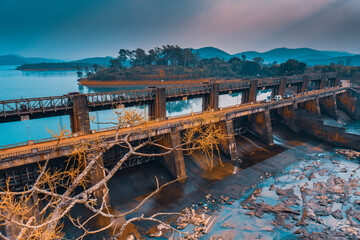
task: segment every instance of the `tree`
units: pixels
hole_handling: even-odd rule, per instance
[[[258,74],[259,74],[260,70],[261,70],[261,66],[257,62],[249,61],[245,61],[242,66],[242,74],[250,76],[254,76]]]
[[[93,64],[93,68],[95,73],[96,73],[99,67],[97,64]]]
[[[264,59],[260,57],[256,57],[252,59],[254,60],[253,61],[261,65],[264,61]]]
[[[83,73],[81,68],[78,64],[76,67],[77,72],[77,76],[79,79],[83,77]]]
[[[169,182],[161,186],[157,183],[157,189],[149,195],[130,211],[123,213],[113,213],[108,206],[108,197],[109,191],[106,187],[106,183],[112,178],[117,170],[132,156],[139,156],[154,157],[165,156],[175,151],[186,151],[190,153],[196,150],[200,150],[207,156],[208,164],[212,166],[214,153],[219,151],[218,144],[227,139],[222,128],[213,120],[219,119],[223,116],[216,113],[209,117],[197,117],[192,123],[192,127],[185,131],[183,141],[176,146],[168,147],[163,145],[150,136],[149,130],[153,123],[144,117],[144,112],[139,109],[126,109],[120,106],[116,110],[116,121],[107,122],[117,126],[112,140],[95,139],[79,143],[75,146],[69,156],[69,160],[65,169],[49,169],[50,157],[55,154],[60,144],[70,133],[63,128],[59,128],[59,132],[51,131],[57,142],[55,147],[43,163],[39,166],[39,174],[34,184],[25,186],[23,190],[15,191],[8,187],[0,192],[0,224],[16,230],[13,237],[17,239],[60,239],[62,235],[62,220],[67,218],[78,228],[83,231],[81,239],[85,236],[109,230],[113,238],[121,237],[128,225],[135,221],[152,221],[161,224],[180,236],[185,235],[194,236],[193,233],[182,232],[160,218],[164,216],[180,217],[190,219],[194,218],[194,213],[189,212],[177,213],[156,213],[149,217],[141,216],[135,217],[125,220],[126,216],[138,210],[149,199],[164,188],[180,179]],[[105,169],[99,162],[105,152],[115,146],[120,146],[128,150],[115,165],[112,169]],[[84,205],[92,215],[86,219],[78,218],[74,219],[70,211],[76,205]],[[99,169],[104,174],[98,181],[89,187],[87,177],[92,173],[93,169]],[[88,223],[93,219],[100,216],[111,220],[99,228],[91,228]],[[141,142],[134,143],[129,140],[135,134],[144,134],[149,135],[147,139]],[[159,153],[142,151],[148,146],[155,146],[163,150]],[[8,239],[4,234],[0,233],[1,239]],[[204,225],[210,222],[202,220]],[[63,191],[56,191],[60,186]]]
[[[306,68],[306,64],[297,60],[293,59],[290,59],[284,63],[281,64],[278,71],[280,75],[289,75],[302,74],[304,73]]]
[[[246,59],[246,55],[242,54],[241,57],[242,61],[244,62]]]

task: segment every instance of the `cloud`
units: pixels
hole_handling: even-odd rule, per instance
[[[42,0],[0,0],[0,55],[13,52],[25,55],[31,55],[51,57],[72,58],[107,55],[115,55],[119,48],[133,48],[140,47],[147,49],[164,44],[178,44],[184,47],[191,47],[216,46],[232,53],[236,53],[244,50],[266,50],[276,47],[307,47],[335,49],[341,49],[360,52],[360,47],[357,42],[359,38],[360,16],[360,1],[356,0],[214,0],[56,0],[49,1]]]

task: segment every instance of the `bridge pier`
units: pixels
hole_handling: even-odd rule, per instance
[[[360,119],[360,93],[355,90],[351,89],[345,93],[338,94],[336,98],[337,99],[338,107],[342,110],[346,112],[350,117],[357,120]]]
[[[278,90],[277,94],[283,96],[284,96],[286,87],[286,79],[284,76],[281,80],[279,87],[278,85]]]
[[[71,126],[72,133],[81,133],[85,135],[90,133],[90,123],[89,110],[87,96],[83,94],[74,94],[76,95],[72,95],[72,100],[73,108],[70,114],[70,118]]]
[[[304,102],[302,105],[304,106],[304,109],[308,112],[316,115],[319,120],[321,117],[321,111],[319,102],[319,98],[316,98],[316,99]]]
[[[240,155],[238,151],[237,150],[234,132],[233,120],[227,120],[225,121],[220,123],[223,127],[225,135],[226,133],[227,138],[225,141],[221,142],[219,147],[223,152],[228,157],[233,161],[236,161],[240,159]]]
[[[283,123],[292,131],[296,133],[298,133],[300,130],[295,118],[295,111],[297,108],[297,103],[294,103],[294,105],[286,106],[278,110],[278,114],[282,117]]]
[[[250,130],[267,144],[269,145],[273,145],[274,144],[273,140],[272,129],[270,113],[270,109],[266,109],[265,111],[253,114],[248,116],[249,121],[250,125]]]
[[[251,102],[255,103],[257,99],[258,84],[258,80],[253,80],[252,79],[251,84],[249,91],[248,102],[251,103]]]
[[[324,89],[324,88],[326,85],[327,79],[325,74],[323,74],[321,78],[320,83],[319,89]]]
[[[165,120],[166,118],[166,89],[164,88],[154,88],[155,90],[155,98],[149,105],[149,118],[155,120]]]
[[[320,99],[320,108],[325,112],[335,119],[338,119],[337,104],[336,99],[336,95],[332,95],[334,96],[331,96],[323,98]]]
[[[304,75],[303,80],[303,82],[301,84],[301,91],[302,93],[306,93],[308,91],[309,77],[310,76]]]
[[[106,176],[105,173],[104,165],[103,161],[103,157],[102,156],[98,158],[96,162],[91,169],[87,177],[89,181],[88,183],[88,187],[92,187],[93,186],[102,180]],[[107,206],[110,206],[109,192],[107,186],[106,182],[105,185],[102,186],[97,190],[93,192],[94,197],[97,201],[98,207],[102,205],[100,204],[104,201]],[[90,160],[87,156],[86,158],[86,162],[87,164]]]
[[[183,152],[181,149],[176,149],[171,152],[171,153],[164,156],[163,159],[164,159],[163,163],[168,170],[169,170],[173,177],[182,180],[180,181],[185,181],[187,177],[186,174],[185,164]],[[181,144],[182,143],[181,139],[180,132],[176,130],[173,130],[168,134],[161,136],[160,142],[163,146],[173,148]],[[160,149],[159,148],[160,152],[164,152],[168,150]]]
[[[219,84],[217,83],[212,83],[211,86],[210,94],[206,94],[203,96],[202,107],[203,111],[210,110],[208,109],[216,111],[219,109]]]

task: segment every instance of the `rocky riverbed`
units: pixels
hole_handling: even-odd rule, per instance
[[[217,215],[215,226],[207,235],[215,239],[282,239],[286,238],[293,239],[360,239],[360,189],[359,184],[360,172],[359,161],[353,158],[353,153],[343,151],[310,154],[304,155],[300,161],[290,166],[277,176],[268,178],[243,197],[232,204],[221,209]],[[351,155],[352,160],[345,159]]]

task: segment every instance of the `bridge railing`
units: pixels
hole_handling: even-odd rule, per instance
[[[271,86],[280,85],[282,78],[268,78],[264,79],[259,79],[258,83],[258,87],[264,87]]]
[[[233,91],[250,88],[250,81],[248,80],[238,80],[238,81],[220,82],[219,85],[219,91],[222,92],[229,91]]]
[[[321,80],[323,75],[321,74],[313,74],[309,75],[309,80]]]
[[[71,98],[67,94],[62,96],[43,97],[37,98],[20,99],[8,100],[4,100],[0,101],[0,117],[4,117],[16,115],[19,116],[24,114],[43,113],[50,111],[67,110],[72,108],[71,103]]]
[[[326,73],[326,77],[329,78],[336,78],[337,77],[337,73],[332,72],[330,73]]]
[[[154,98],[154,93],[153,89],[149,88],[145,89],[143,89],[124,91],[112,92],[98,93],[94,93],[86,94],[88,99],[89,106],[96,107],[96,106],[113,105],[127,103],[139,102],[153,100]]]
[[[289,83],[294,83],[303,82],[304,78],[304,76],[288,76],[290,77],[286,77],[286,82]]]
[[[208,84],[191,84],[187,85],[182,85],[178,86],[166,87],[166,96],[167,98],[176,97],[186,96],[195,95],[200,95],[210,93],[211,89],[211,86]]]

